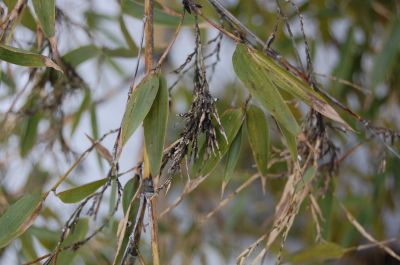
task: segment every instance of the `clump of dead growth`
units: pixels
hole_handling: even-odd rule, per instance
[[[206,66],[204,62],[203,49],[197,15],[195,13],[195,52],[189,55],[185,63],[175,72],[179,72],[194,58],[194,77],[193,82],[194,86],[192,103],[188,112],[180,115],[185,121],[185,126],[178,141],[172,146],[164,158],[164,165],[169,162],[171,163],[168,172],[170,176],[174,174],[179,170],[181,161],[190,152],[190,156],[193,160],[200,159],[206,159],[210,154],[218,152],[219,148],[217,138],[216,130],[219,130],[222,135],[226,138],[224,130],[221,124],[218,112],[215,103],[216,99],[210,94],[208,81],[207,80]],[[199,137],[204,133],[206,151],[203,157],[199,157]],[[215,52],[219,54],[220,46],[219,42]],[[169,184],[170,180],[169,178],[162,187]],[[216,41],[222,37],[217,36]],[[212,122],[215,121],[216,125]]]

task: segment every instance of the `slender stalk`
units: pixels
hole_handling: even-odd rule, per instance
[[[154,0],[145,0],[145,9],[144,11],[146,19],[145,30],[145,68],[147,74],[151,72],[153,68],[153,60],[154,38],[154,31],[153,14]],[[154,265],[160,265],[159,252],[158,242],[157,211],[157,197],[153,196],[149,201],[149,208],[148,208],[151,226],[151,243],[153,262]],[[147,154],[145,144],[143,148],[144,167],[143,178],[146,179],[152,178],[150,173],[148,156]],[[156,185],[156,182],[152,179],[152,186]]]

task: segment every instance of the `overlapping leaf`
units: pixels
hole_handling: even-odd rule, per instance
[[[248,108],[246,115],[246,121],[248,137],[249,141],[255,161],[256,161],[257,167],[260,173],[265,176],[268,170],[268,162],[270,147],[269,127],[266,119],[265,115],[261,109],[253,105]]]
[[[5,45],[0,44],[0,59],[13,64],[30,67],[50,67],[62,72],[61,68],[49,58],[40,54]]]
[[[204,144],[200,149],[199,158],[193,166],[192,169],[192,175],[196,176],[199,175],[205,175],[211,172],[217,165],[226,153],[228,151],[229,147],[235,138],[241,127],[244,119],[244,114],[242,109],[232,109],[225,111],[221,117],[221,123],[225,131],[227,141],[221,133],[217,129],[217,139],[219,147],[219,150],[216,150],[215,154],[211,154],[206,160],[204,160],[205,148]]]
[[[105,178],[92,182],[70,189],[61,192],[56,195],[65,203],[75,203],[79,202],[92,194],[98,189],[106,183],[108,179]]]
[[[234,57],[234,67],[239,77],[246,85],[249,90],[261,103],[265,102],[266,107],[274,116],[278,122],[290,132],[296,135],[299,129],[292,126],[288,126],[289,119],[280,114],[276,108],[278,107],[272,99],[267,99],[266,96],[277,97],[280,89],[284,90],[305,103],[323,115],[339,123],[346,128],[351,129],[350,127],[339,115],[325,100],[325,99],[312,89],[310,86],[293,75],[267,56],[242,44],[238,44]],[[283,106],[280,106],[281,112],[285,112]],[[268,94],[264,91],[268,89]],[[265,86],[265,83],[270,84]]]
[[[128,101],[121,125],[121,136],[122,144],[126,143],[134,132],[139,126],[143,121],[150,110],[156,96],[158,92],[160,81],[159,74],[153,73],[145,77],[135,89]]]
[[[270,75],[266,73],[265,69],[253,58],[254,51],[250,52],[246,46],[239,43],[233,56],[233,63],[234,69],[238,77],[245,85],[254,98],[260,102],[274,117],[279,122],[289,131],[296,136],[300,131],[300,130],[296,120],[279,92],[271,79]]]
[[[156,97],[152,105],[150,110],[145,119],[143,124],[144,126],[144,130],[145,144],[149,161],[150,167],[150,171],[153,176],[158,176],[161,165],[162,156],[164,145],[167,127],[168,115],[169,96],[168,89],[165,78],[161,77],[160,80],[160,86]]]
[[[227,153],[227,158],[224,175],[224,179],[223,179],[221,195],[223,195],[226,187],[230,181],[233,175],[235,167],[239,158],[240,151],[242,140],[242,132],[243,128],[241,128],[237,134],[235,138],[229,148],[228,155]]]
[[[0,248],[5,247],[28,229],[36,218],[39,213],[41,209],[43,200],[44,200],[45,196],[39,193],[37,194],[32,194],[26,195],[10,206],[4,213],[0,218]]]
[[[32,3],[41,26],[46,37],[51,37],[54,35],[55,31],[55,0],[32,0]]]

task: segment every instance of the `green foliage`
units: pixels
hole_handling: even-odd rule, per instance
[[[55,0],[32,0],[33,6],[40,23],[42,29],[45,35],[45,36],[49,38],[54,36],[55,32],[55,12],[56,14],[55,5]]]
[[[297,135],[300,131],[298,124],[286,103],[285,103],[283,98],[272,82],[273,82],[270,77],[258,62],[253,59],[252,54],[245,45],[238,44],[232,60],[235,71],[237,75],[255,99],[261,103],[273,116],[276,120],[292,134]]]
[[[248,138],[256,164],[260,174],[265,175],[267,174],[270,148],[270,144],[269,127],[265,115],[261,109],[251,104],[246,113],[246,123],[248,135]]]
[[[204,143],[200,150],[199,159],[195,163],[192,168],[192,175],[198,176],[205,175],[209,174],[217,165],[224,156],[229,149],[230,146],[234,140],[240,129],[244,120],[244,114],[242,109],[230,109],[225,111],[221,117],[221,123],[226,135],[226,139],[221,133],[217,133],[217,140],[220,148],[210,155],[210,157],[205,157],[206,148]]]
[[[161,264],[219,263],[257,264],[267,252],[267,258],[276,257],[289,264],[322,264],[346,262],[348,257],[360,258],[360,248],[372,253],[382,247],[361,244],[398,237],[390,223],[399,210],[400,170],[396,156],[399,152],[398,88],[400,84],[400,29],[398,1],[316,1],[281,1],[266,4],[262,1],[154,1],[154,41],[153,58],[148,58],[150,49],[143,22],[152,23],[144,14],[145,0],[100,1],[96,0],[78,1],[33,0],[29,1],[4,0],[0,7],[0,217],[0,261],[19,256],[18,261],[29,262],[39,258],[42,264],[121,264],[126,253],[131,260],[137,253],[143,264],[157,264],[153,247],[157,245]],[[144,134],[131,150],[126,144],[142,123]],[[227,54],[232,44],[236,47],[232,59]],[[288,251],[286,241],[290,241],[297,252]],[[147,73],[149,60],[153,59],[152,70]],[[68,188],[59,192],[59,186],[65,183]],[[142,78],[135,87],[131,81]],[[30,195],[34,190],[47,193]],[[394,253],[382,251],[386,258]],[[236,75],[231,79],[230,65]],[[153,236],[158,228],[158,242]],[[186,16],[178,30],[184,11]]]
[[[0,218],[0,248],[3,248],[9,244],[28,229],[32,224],[39,212],[42,206],[43,196],[42,194],[33,194],[31,195],[26,195],[21,198],[13,204],[4,212]]]
[[[150,170],[152,175],[156,177],[159,173],[161,167],[162,157],[163,153],[167,127],[169,107],[169,96],[168,89],[166,81],[164,77],[160,77],[159,80],[160,83],[157,95],[143,123],[144,128],[145,144],[147,153],[149,158]]]
[[[77,203],[94,193],[97,190],[106,183],[109,179],[105,178],[92,182],[70,189],[61,192],[57,194],[58,198],[65,203]]]
[[[27,51],[9,46],[0,44],[0,59],[13,64],[30,67],[51,67],[57,70],[61,71],[60,67],[47,57],[33,52]]]
[[[125,144],[129,139],[134,132],[139,126],[143,121],[150,110],[159,90],[160,80],[159,74],[155,73],[147,76],[139,83],[128,100],[125,112],[123,118],[121,126],[121,135],[122,143]]]

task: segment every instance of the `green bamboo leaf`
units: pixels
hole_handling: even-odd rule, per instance
[[[321,224],[322,232],[322,237],[327,241],[331,240],[332,236],[332,230],[336,229],[332,226],[332,225],[334,218],[333,219],[334,213],[334,201],[336,186],[337,178],[331,178],[331,179],[325,192],[324,191],[324,196],[318,200],[319,205],[321,209],[322,215],[324,217],[325,221]]]
[[[253,91],[257,89],[256,80],[260,81],[265,80],[264,83],[268,84],[273,86],[263,86],[267,89],[274,90],[279,94],[279,89],[282,89],[299,99],[323,115],[339,123],[347,129],[352,130],[352,129],[340,116],[332,106],[328,104],[324,98],[315,91],[309,85],[292,74],[263,53],[251,49],[240,43],[236,49],[239,54],[246,58],[244,61],[250,65],[253,70],[252,74],[256,77],[252,83],[248,81],[248,89],[250,89],[250,93],[255,94],[257,99],[261,95],[260,91]],[[289,120],[281,119],[275,115],[276,120],[282,124],[287,130],[296,135],[298,133],[293,133],[293,128],[288,127]],[[243,66],[238,64],[238,68],[243,70]],[[272,110],[273,108],[272,102],[270,102],[271,108]],[[270,112],[274,115],[273,111],[269,109]],[[252,89],[249,88],[249,85],[254,88]],[[248,77],[247,79],[252,79]]]
[[[22,133],[20,137],[20,153],[22,157],[24,157],[31,151],[34,146],[36,142],[37,136],[37,129],[41,118],[41,114],[40,113],[36,113],[23,122]]]
[[[288,107],[284,101],[281,95],[272,82],[270,76],[265,74],[265,70],[255,62],[248,49],[245,45],[238,44],[233,56],[233,63],[234,69],[238,77],[245,85],[254,98],[258,100],[273,116],[281,124],[290,132],[295,135],[301,132],[296,120]]]
[[[156,97],[149,112],[148,113],[143,123],[144,127],[144,131],[145,143],[147,154],[149,159],[150,171],[153,176],[157,176],[160,170],[165,139],[167,127],[168,116],[169,98],[169,94],[167,84],[165,78],[160,77],[160,86]]]
[[[55,30],[55,0],[32,0],[32,3],[37,16],[38,16],[39,21],[42,29],[46,37],[50,38],[50,37],[54,36]]]
[[[381,50],[375,58],[373,66],[373,70],[371,74],[371,83],[372,89],[375,89],[378,84],[384,81],[386,75],[390,74],[393,67],[400,52],[400,19],[393,20],[393,22],[389,33],[385,41]]]
[[[86,45],[70,51],[63,56],[63,60],[67,63],[72,67],[75,67],[86,61],[96,57],[100,55],[101,53],[99,48],[98,48],[94,45]]]
[[[253,105],[248,108],[246,115],[246,121],[248,136],[249,141],[256,164],[259,171],[264,177],[267,174],[268,168],[268,163],[270,147],[269,128],[264,112],[259,108]]]
[[[123,118],[121,126],[121,137],[123,146],[128,140],[131,136],[143,121],[150,110],[159,88],[160,80],[158,73],[152,73],[145,77],[134,90],[128,101]]]
[[[73,118],[71,129],[71,135],[73,135],[78,126],[81,119],[83,113],[87,110],[90,105],[91,99],[91,93],[89,89],[85,89],[85,94],[81,104],[78,110],[75,114]]]
[[[277,90],[282,89],[299,99],[323,115],[339,123],[348,129],[353,130],[340,116],[333,107],[328,104],[322,96],[315,91],[306,83],[295,76],[278,64],[272,59],[264,54],[255,50],[250,50],[244,46],[243,48],[247,53],[253,63],[265,70],[257,72],[268,77],[273,85]]]
[[[13,64],[30,67],[50,67],[62,72],[61,68],[49,58],[40,54],[20,49],[5,45],[0,44],[0,59]]]
[[[20,17],[22,17],[21,22],[22,25],[27,28],[34,32],[36,31],[36,23],[35,19],[34,19],[30,9],[28,8],[24,8]],[[17,2],[17,0],[3,0],[6,5],[7,5],[9,12],[12,10]]]
[[[284,138],[289,151],[292,157],[293,161],[297,161],[298,159],[297,143],[296,136],[291,133],[284,127],[278,122],[278,125]]]
[[[121,31],[123,34],[125,41],[127,44],[131,52],[136,54],[138,50],[136,45],[129,32],[126,26],[125,22],[122,15],[121,17],[120,15],[119,19],[119,23]]]
[[[38,215],[42,207],[42,203],[46,197],[39,193],[37,194],[30,194],[24,196],[9,207],[0,218],[0,248],[3,248],[9,244],[28,229],[32,224]]]
[[[35,252],[34,242],[32,236],[29,232],[29,229],[27,232],[21,235],[19,239],[20,239],[22,251],[22,253],[26,260],[34,260],[38,257],[36,251]]]
[[[130,58],[138,56],[135,50],[133,50],[125,48],[117,48],[113,49],[107,48],[103,48],[102,51],[104,54],[110,57],[125,58]]]
[[[59,198],[59,199],[65,203],[75,203],[79,202],[92,194],[98,189],[108,182],[108,178],[104,178],[99,180],[92,182],[70,189],[61,192],[57,194],[56,194]]]
[[[347,251],[347,250],[336,244],[331,242],[324,242],[326,243],[319,244],[298,252],[292,255],[287,258],[287,262],[297,264],[302,264],[306,263],[309,264],[313,264],[324,261],[329,260],[333,260],[341,258]]]
[[[242,133],[243,128],[241,128],[237,134],[231,145],[227,154],[227,160],[224,173],[224,179],[222,185],[221,196],[223,196],[226,187],[230,181],[233,175],[235,167],[237,163],[239,157],[242,140]]]
[[[144,4],[134,0],[123,0],[121,9],[124,13],[128,15],[136,18],[141,20],[144,15]],[[175,27],[179,25],[181,18],[178,16],[173,16],[167,13],[163,10],[157,7],[154,7],[154,23],[159,24],[166,26],[171,26]],[[194,19],[190,16],[186,16],[183,23],[185,25],[189,25],[194,24]]]
[[[64,247],[69,246],[79,241],[84,240],[89,230],[89,223],[88,219],[84,218],[79,220],[72,231],[68,235],[64,241],[61,245],[61,247]],[[67,265],[72,264],[73,261],[77,254],[77,252],[72,249],[68,249],[68,250],[63,251],[58,255],[57,260],[57,264],[63,265]]]
[[[124,205],[124,214],[126,215],[129,208],[128,220],[135,220],[139,206],[138,203],[134,203],[130,204],[130,202],[135,193],[138,186],[139,186],[139,181],[137,177],[128,181],[124,189],[124,196],[126,192],[126,195],[124,201],[125,201]],[[133,231],[134,227],[134,222],[128,222],[126,226],[122,229],[121,233],[123,233],[122,238],[118,238],[118,245],[116,253],[114,258],[113,265],[117,265],[121,264],[126,248],[130,239],[129,238]]]
[[[200,147],[199,158],[194,164],[192,168],[192,176],[204,175],[203,176],[211,172],[217,165],[224,156],[228,150],[231,144],[235,138],[241,127],[244,119],[244,114],[242,109],[231,109],[226,111],[225,111],[221,117],[221,123],[226,135],[228,143],[222,134],[217,130],[217,139],[219,147],[219,150],[216,151],[216,154],[212,154],[205,160],[203,160],[205,152],[205,148],[204,144]]]
[[[295,188],[295,192],[297,192],[300,190],[301,190],[309,183],[313,180],[315,176],[317,171],[315,167],[314,166],[310,166],[306,171],[303,176],[301,180],[296,184]]]
[[[28,231],[36,238],[37,238],[41,245],[47,249],[48,250],[53,250],[55,247],[59,239],[59,231],[53,231],[43,227],[32,226]]]
[[[123,211],[125,215],[129,207],[131,201],[137,190],[139,186],[139,182],[140,182],[139,178],[135,176],[135,177],[131,179],[125,184],[123,192],[122,201]]]

